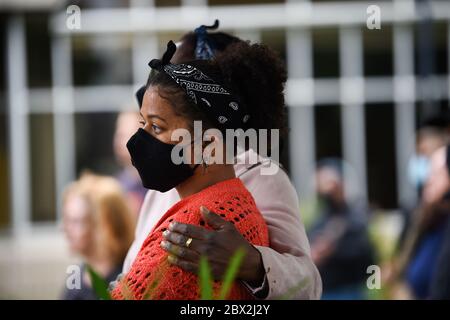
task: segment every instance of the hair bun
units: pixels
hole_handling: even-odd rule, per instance
[[[214,61],[219,68],[223,78],[224,84],[229,87],[232,92],[239,96],[242,101],[246,106],[250,114],[249,127],[257,129],[280,129],[280,136],[285,133],[286,126],[285,113],[284,86],[287,79],[287,73],[284,63],[277,54],[273,50],[266,46],[261,44],[251,44],[248,42],[241,41],[231,44],[222,52],[217,55]]]

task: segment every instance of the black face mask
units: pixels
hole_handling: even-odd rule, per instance
[[[193,175],[194,172],[198,165],[195,165],[193,168],[184,163],[178,164],[173,163],[171,156],[172,151],[175,146],[174,144],[163,143],[141,128],[127,141],[127,147],[130,154],[133,166],[137,169],[144,187],[148,189],[156,190],[161,192],[165,192],[175,187]]]

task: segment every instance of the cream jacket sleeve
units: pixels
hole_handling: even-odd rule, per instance
[[[270,247],[255,247],[260,251],[266,273],[266,280],[269,287],[267,299],[283,298],[288,299],[320,299],[322,288],[320,275],[310,256],[310,247],[301,218],[297,193],[285,172],[280,168],[275,175],[267,176],[261,175],[260,169],[256,167],[239,174],[241,179],[254,197],[256,204],[263,216],[268,226],[269,233]]]

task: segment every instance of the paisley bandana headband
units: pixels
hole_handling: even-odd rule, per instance
[[[191,63],[179,64],[171,64],[170,60],[175,52],[176,46],[171,40],[167,45],[167,49],[161,60],[155,58],[148,63],[150,67],[160,72],[164,72],[174,80],[185,92],[189,99],[203,111],[205,112],[208,118],[216,122],[220,127],[234,129],[241,128],[245,128],[250,116],[247,112],[245,106],[241,103],[240,99],[228,91],[221,85],[207,75],[195,65],[195,60]],[[137,93],[138,100],[142,103],[143,91]]]

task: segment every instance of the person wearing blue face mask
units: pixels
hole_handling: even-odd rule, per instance
[[[411,156],[407,165],[407,173],[410,184],[413,186],[416,192],[416,198],[414,202],[409,202],[401,203],[402,207],[401,213],[402,213],[404,220],[404,225],[400,235],[399,242],[397,246],[399,251],[403,247],[407,231],[410,228],[411,222],[414,218],[415,212],[421,201],[424,187],[430,171],[430,158],[433,153],[441,147],[445,145],[448,139],[444,124],[431,118],[423,123],[416,133],[416,140],[415,153]]]
[[[408,176],[411,183],[417,190],[421,190],[427,178],[429,171],[429,161],[428,157],[418,154],[414,154],[410,159],[408,163]]]
[[[446,144],[447,136],[443,128],[431,126],[426,124],[418,130],[416,141],[416,153],[410,157],[408,165],[408,175],[410,182],[417,190],[419,198],[421,197],[422,189],[425,183],[429,173],[429,165],[430,167],[429,159],[433,152]]]
[[[403,254],[406,264],[403,268],[402,272],[414,298],[421,299],[429,299],[431,295],[431,285],[437,273],[438,261],[440,254],[444,247],[446,231],[450,213],[450,180],[447,169],[446,162],[446,148],[442,147],[433,153],[430,160],[430,173],[424,186],[421,205],[408,233],[405,243],[405,248]]]

